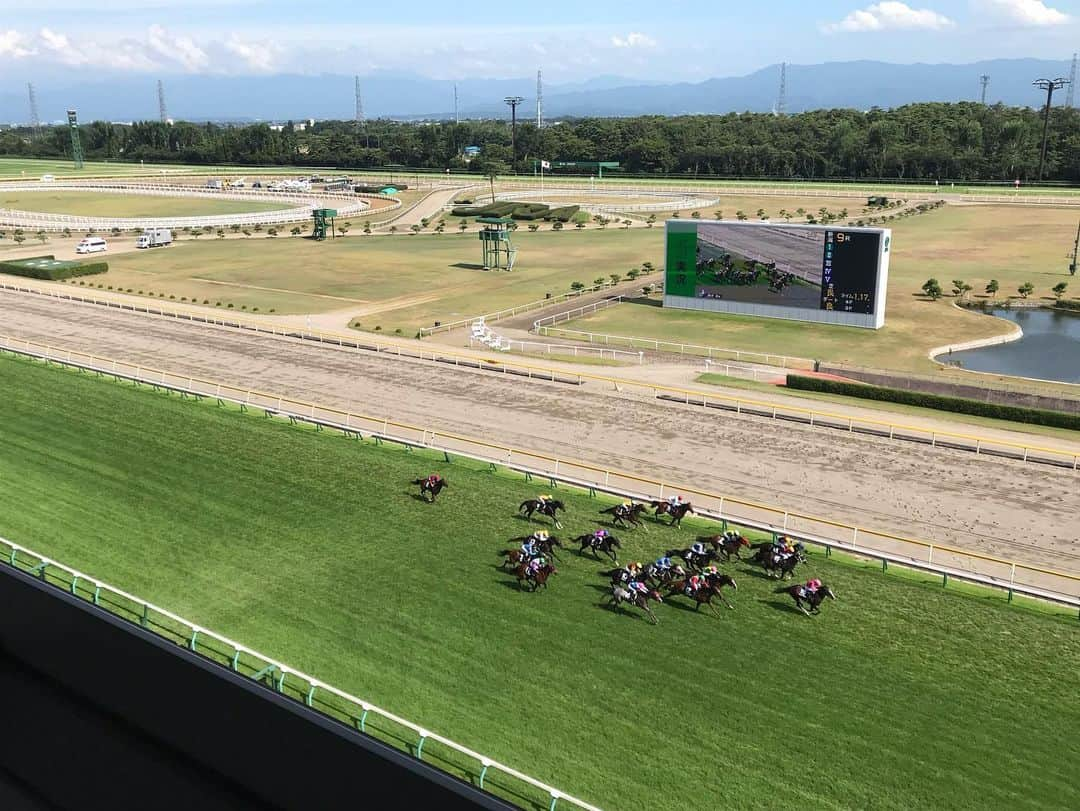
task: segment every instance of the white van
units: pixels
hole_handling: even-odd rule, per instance
[[[105,252],[107,249],[107,243],[105,239],[98,237],[86,237],[75,248],[77,254],[86,254],[100,252]]]

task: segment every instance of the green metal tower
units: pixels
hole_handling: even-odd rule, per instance
[[[517,250],[512,244],[510,238],[510,228],[514,222],[511,218],[481,217],[476,221],[484,226],[479,235],[483,249],[483,266],[484,270],[499,269],[512,270],[516,256]]]
[[[76,110],[68,109],[67,114],[75,170],[84,168],[84,156],[78,126]]]
[[[334,229],[334,219],[337,215],[337,210],[333,209],[313,209],[314,228],[311,237],[319,242],[326,239],[328,229],[332,239],[335,238]]]

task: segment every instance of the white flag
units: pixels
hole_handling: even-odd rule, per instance
[[[551,162],[544,160],[540,161],[541,168],[547,170],[551,170]]]

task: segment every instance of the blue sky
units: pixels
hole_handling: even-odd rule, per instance
[[[0,76],[16,81],[78,70],[163,75],[194,74],[407,72],[435,78],[526,76],[542,66],[551,82],[576,81],[603,74],[669,81],[740,75],[777,62],[808,63],[872,58],[896,62],[966,62],[989,58],[1033,56],[1066,60],[1080,45],[1080,0],[862,0],[774,0],[770,3],[726,4],[685,0],[600,0],[590,3],[556,0],[502,5],[421,0],[363,3],[328,0],[307,4],[281,0],[189,0],[183,4],[157,0],[0,0]]]

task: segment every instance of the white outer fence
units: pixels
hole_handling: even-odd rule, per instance
[[[586,211],[603,213],[672,211],[682,209],[707,208],[716,205],[720,202],[718,198],[690,197],[678,192],[653,191],[645,189],[631,191],[634,196],[643,197],[661,197],[666,199],[653,203],[622,204],[618,203],[584,203],[579,206]],[[562,187],[535,189],[530,192],[506,192],[496,195],[497,200],[508,201],[543,197],[579,197],[584,194],[594,197],[626,197],[628,190],[615,190],[606,188],[598,190],[573,189]]]
[[[607,284],[584,288],[579,291],[571,291],[548,298],[534,301],[524,304],[490,313],[470,317],[428,328],[420,328],[418,337],[423,338],[442,332],[449,332],[455,329],[470,327],[475,321],[482,321],[486,323],[493,323],[503,319],[557,304],[575,298],[606,289],[613,285]]]
[[[501,342],[507,344],[507,351],[513,351],[549,355],[559,355],[570,356],[574,358],[595,358],[601,360],[621,361],[640,365],[644,363],[644,352],[631,352],[615,349],[609,349],[604,347],[580,346],[572,344],[548,344],[500,337]],[[469,348],[488,346],[483,342],[470,336]]]
[[[542,792],[552,800],[549,808],[553,811],[560,799],[586,811],[601,811],[597,807],[564,793],[553,787],[379,707],[368,701],[349,694],[255,650],[100,580],[8,540],[0,536],[0,547],[8,547],[2,562],[15,568],[21,563],[28,564],[24,571],[30,571],[44,581],[63,587],[73,595],[83,596],[92,603],[167,638],[181,638],[189,650],[207,655],[210,650],[220,657],[224,652],[207,644],[209,640],[232,649],[226,657],[230,663],[216,662],[239,673],[242,657],[249,666],[252,660],[264,666],[256,672],[258,682],[267,675],[272,676],[276,691],[302,695],[303,704],[316,710],[320,697],[332,697],[355,710],[351,715],[358,730],[365,732],[371,716],[387,720],[414,733],[417,737],[417,759],[422,759],[425,742],[434,741],[478,764],[480,788],[484,789],[484,781],[492,771],[511,777]],[[329,715],[345,714],[342,710],[323,701],[334,711],[319,710]]]

